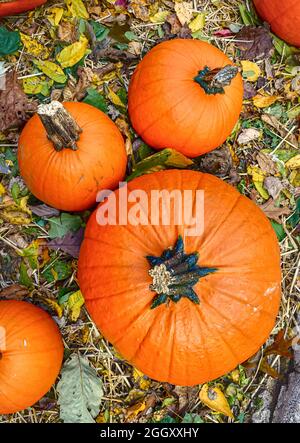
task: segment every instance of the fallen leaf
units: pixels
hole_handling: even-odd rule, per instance
[[[255,128],[245,128],[244,130],[243,128],[237,139],[237,142],[241,145],[246,144],[252,141],[260,139],[262,135],[262,132],[259,130]]]
[[[66,4],[68,9],[73,17],[87,19],[89,18],[89,14],[82,0],[66,0]]]
[[[154,23],[164,23],[169,14],[169,11],[160,11],[155,14],[151,16],[150,17],[150,21]]]
[[[257,94],[257,95],[253,97],[253,104],[258,108],[263,108],[271,106],[271,105],[277,101],[279,97],[277,96],[272,95],[268,96],[268,95]]]
[[[151,384],[151,380],[140,371],[138,369],[134,368],[133,369],[133,375],[132,373],[135,382],[141,390],[146,391],[148,390]]]
[[[21,44],[21,40],[19,31],[10,31],[4,27],[0,25],[0,57],[11,54],[15,52],[20,48]]]
[[[45,204],[42,204],[34,206],[29,206],[29,207],[33,214],[34,214],[41,217],[47,217],[58,216],[60,213],[60,211]]]
[[[63,310],[61,306],[54,300],[49,298],[45,298],[44,301],[53,311],[55,311],[58,317],[61,318],[63,314]]]
[[[267,202],[262,205],[259,206],[263,211],[267,217],[275,221],[280,224],[281,224],[280,216],[284,215],[288,216],[291,212],[289,208],[285,207],[276,207],[274,201],[271,197]]]
[[[262,152],[259,152],[256,157],[256,160],[259,166],[262,171],[268,174],[275,175],[278,173],[278,169],[276,163],[272,160],[271,156],[266,153]]]
[[[247,60],[243,60],[241,61],[242,69],[242,74],[244,79],[251,82],[256,82],[258,78],[261,74],[261,70],[257,64],[253,62]]]
[[[242,58],[246,60],[264,59],[268,57],[274,49],[273,44],[272,37],[269,31],[265,27],[261,26],[258,27],[254,26],[244,26],[236,35],[236,40],[235,44],[241,51]]]
[[[271,197],[272,197],[275,201],[280,194],[280,193],[284,188],[284,187],[281,181],[278,177],[274,177],[271,176],[267,177],[266,177],[264,181],[264,186],[267,191]]]
[[[52,239],[59,237],[63,237],[65,235],[70,232],[75,232],[81,227],[82,221],[80,215],[72,215],[67,213],[63,213],[58,217],[53,217],[47,220],[50,222],[49,237]]]
[[[257,190],[262,197],[266,200],[270,197],[264,186],[265,173],[258,167],[256,166],[248,166],[247,171],[248,174],[252,176],[253,182]]]
[[[44,59],[48,57],[49,55],[49,49],[40,43],[35,39],[23,33],[20,33],[21,41],[24,46],[25,51],[29,53],[30,55]]]
[[[54,26],[58,26],[62,18],[64,13],[64,8],[54,7],[52,8],[48,8],[46,12],[47,14],[47,18],[53,27]]]
[[[3,298],[7,300],[22,300],[28,296],[29,294],[28,288],[24,286],[17,284],[13,284],[0,290],[0,299]]]
[[[273,344],[270,345],[265,349],[264,354],[265,356],[274,355],[278,355],[289,358],[292,358],[292,351],[289,350],[292,346],[295,337],[288,339],[284,338],[285,332],[284,330],[280,330],[277,334],[274,340]]]
[[[193,10],[191,4],[188,2],[184,1],[180,3],[175,3],[174,9],[181,24],[182,25],[188,24],[192,19],[193,15]]]
[[[119,96],[110,88],[108,88],[108,91],[107,96],[112,103],[117,106],[124,108],[126,108],[126,106],[121,100]]]
[[[202,172],[209,173],[215,175],[219,177],[224,177],[230,174],[230,173],[233,168],[233,158],[230,150],[228,146],[223,146],[211,152],[194,159],[195,167],[198,170]]]
[[[53,238],[48,244],[48,248],[55,250],[61,249],[61,250],[75,258],[78,258],[81,244],[83,240],[84,232],[83,228],[81,228],[75,232],[67,232],[64,236],[60,237]]]
[[[193,33],[200,31],[204,28],[205,24],[205,13],[200,13],[189,23],[189,27]]]
[[[66,47],[57,55],[56,59],[60,64],[63,69],[65,68],[74,66],[77,63],[85,56],[87,50],[88,44],[88,40],[85,36],[81,36],[79,41],[76,42]]]
[[[76,322],[79,317],[81,311],[81,307],[84,305],[85,301],[82,294],[80,290],[77,291],[69,295],[66,305],[68,307],[70,314],[71,321]]]
[[[275,379],[281,379],[283,378],[279,372],[275,369],[268,363],[266,358],[263,358],[259,366],[259,370]]]
[[[59,25],[57,32],[58,38],[62,41],[69,43],[74,43],[77,39],[77,30],[73,22],[63,20]]]
[[[200,400],[207,406],[212,410],[227,416],[233,419],[234,417],[226,398],[222,391],[218,387],[214,387],[207,385],[209,384],[204,384],[201,389],[199,396]]]
[[[294,169],[299,169],[300,167],[300,154],[298,155],[297,155],[286,162],[285,166],[289,169],[293,170]]]
[[[5,87],[2,91],[0,88],[0,132],[15,127],[20,127],[29,118],[29,114],[34,112],[37,106],[35,102],[30,101],[20,86],[17,79],[17,75],[15,71],[11,71],[5,75]]]
[[[34,60],[34,63],[40,71],[41,71],[57,83],[64,83],[67,81],[67,77],[64,73],[60,66],[48,60],[43,61],[41,60]]]
[[[78,353],[71,355],[64,365],[61,374],[61,378],[57,385],[58,399],[58,403],[60,407],[60,416],[63,422],[68,423],[95,423],[95,418],[99,413],[101,400],[104,394],[103,389],[103,384],[95,369],[91,367],[87,358]]]

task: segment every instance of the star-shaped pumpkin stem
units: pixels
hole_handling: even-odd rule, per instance
[[[153,280],[150,289],[157,294],[152,301],[151,309],[169,301],[170,300],[176,303],[183,297],[187,298],[197,305],[201,302],[193,288],[200,278],[216,271],[218,268],[205,267],[201,267],[197,264],[199,256],[198,251],[187,255],[184,251],[184,245],[182,237],[180,235],[174,247],[165,250],[160,257],[150,256],[146,257],[151,266],[149,273]]]

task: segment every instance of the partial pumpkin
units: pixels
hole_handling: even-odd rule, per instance
[[[254,0],[254,4],[258,13],[261,17],[261,18],[269,23],[272,31],[282,39],[288,43],[295,46],[300,47],[300,0]]]
[[[143,218],[144,225],[112,225],[100,226],[101,212],[106,207],[104,202],[92,215],[88,223],[80,253],[78,275],[80,287],[84,295],[89,313],[102,333],[126,360],[153,379],[179,385],[195,385],[220,377],[253,355],[267,339],[274,325],[279,306],[281,277],[279,248],[276,236],[270,223],[261,210],[251,201],[240,194],[232,187],[213,176],[193,171],[168,170],[142,176],[128,183],[128,192],[136,191],[136,198],[142,198],[139,208],[132,198],[126,214]],[[156,203],[151,210],[151,194],[153,190],[180,193],[181,198],[186,190],[190,190],[193,215],[197,214],[201,232],[193,236],[184,236],[192,216],[184,204],[180,210],[180,202],[168,198],[168,193],[163,197],[160,210]],[[163,224],[162,214],[169,214],[168,209],[170,203],[170,223]],[[122,189],[115,192],[118,221],[118,210]],[[147,200],[143,199],[141,191],[146,192]],[[200,202],[204,195],[204,212]],[[157,217],[156,224],[149,222]]]
[[[51,206],[66,211],[82,211],[95,205],[98,192],[104,189],[114,189],[123,178],[126,170],[127,159],[124,141],[122,136],[116,125],[102,112],[94,107],[84,103],[70,102],[62,104],[55,101],[48,105],[40,105],[37,113],[27,123],[22,132],[19,140],[18,159],[21,174],[30,191],[39,199]]]
[[[242,79],[237,69],[223,52],[208,43],[197,40],[190,40],[177,39],[161,43],[154,47],[137,66],[130,83],[128,98],[129,113],[132,124],[137,133],[151,146],[157,149],[172,148],[190,157],[195,157],[210,151],[221,145],[230,134],[238,119],[242,108],[243,92],[243,84]]]
[[[47,393],[58,376],[61,367],[63,356],[63,344],[58,327],[49,315],[41,309],[27,302],[9,300],[11,301],[0,301],[0,414],[11,414],[31,406]]]
[[[41,5],[42,5],[48,1],[46,0],[17,0],[13,1],[0,1],[0,17],[13,15],[28,11],[36,8]]]

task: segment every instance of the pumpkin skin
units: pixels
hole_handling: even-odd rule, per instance
[[[130,118],[133,126],[137,133],[151,146],[157,149],[172,148],[190,157],[195,157],[210,151],[221,145],[230,134],[238,119],[242,108],[243,92],[243,82],[239,73],[228,86],[224,86],[225,94],[208,95],[194,79],[200,70],[207,66],[212,69],[232,64],[225,54],[215,47],[205,42],[192,40],[175,39],[158,44],[147,54],[137,67],[130,82],[128,98],[128,106]]]
[[[48,1],[46,0],[15,0],[17,1],[0,2],[0,17],[3,16],[7,16],[16,14],[31,10],[36,8],[41,5],[42,5]]]
[[[300,35],[299,31],[300,27],[300,4],[299,0],[254,0],[254,4],[258,13],[261,17],[261,18],[269,23],[273,32],[288,43],[295,46],[300,47]]]
[[[78,150],[64,149],[56,151],[52,142],[48,139],[46,131],[38,115],[34,115],[26,124],[19,139],[18,160],[21,174],[30,191],[39,199],[56,208],[67,211],[81,211],[89,208],[95,204],[98,191],[102,189],[114,189],[125,175],[127,159],[123,137],[114,123],[102,112],[96,108],[84,103],[67,102],[63,104],[65,108],[71,114],[82,129],[78,143]]]
[[[199,280],[194,289],[200,300],[198,305],[183,297],[178,303],[170,302],[151,309],[155,293],[149,289],[152,279],[149,274],[150,265],[145,257],[150,255],[158,257],[165,250],[176,243],[179,233],[183,236],[186,225],[176,226],[173,218],[170,225],[162,225],[161,210],[159,226],[146,225],[100,226],[97,222],[96,211],[91,215],[80,252],[78,274],[80,287],[84,295],[89,313],[102,333],[126,360],[153,379],[179,385],[194,385],[214,379],[228,372],[254,354],[266,340],[273,327],[279,309],[281,276],[279,247],[276,236],[267,218],[257,206],[230,186],[213,176],[194,171],[168,170],[139,177],[128,183],[128,190],[143,190],[149,195],[152,190],[192,190],[194,196],[196,190],[204,190],[204,231],[202,235],[185,237],[184,244],[187,253],[199,252],[199,263],[204,266],[215,267],[216,271]],[[115,191],[118,209],[119,191]],[[129,211],[134,203],[127,203]],[[175,203],[171,201],[171,212]]]
[[[17,412],[33,405],[48,392],[59,373],[63,357],[63,343],[57,326],[50,316],[43,310],[27,302],[10,300],[0,302],[0,414],[8,414]]]

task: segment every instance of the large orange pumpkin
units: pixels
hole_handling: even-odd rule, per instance
[[[254,0],[254,4],[260,16],[271,25],[271,30],[281,38],[292,45],[300,47],[300,4],[299,0]]]
[[[0,17],[3,16],[7,16],[16,14],[31,10],[45,3],[46,3],[47,0],[20,0],[6,1],[0,0]]]
[[[49,105],[41,105],[37,114],[30,119],[24,128],[19,139],[18,160],[21,174],[30,190],[37,198],[58,209],[69,211],[80,211],[88,208],[95,204],[98,190],[115,188],[125,175],[127,161],[124,140],[116,125],[102,112],[94,107],[84,103],[64,103],[63,107],[59,102],[53,102]]]
[[[214,379],[226,373],[255,353],[265,341],[273,327],[278,310],[280,297],[280,257],[277,239],[268,219],[254,203],[214,176],[193,171],[168,170],[147,175],[135,179],[128,184],[128,192],[135,190],[137,197],[143,190],[148,198],[153,190],[179,191],[190,190],[193,212],[201,221],[202,207],[196,205],[198,190],[204,191],[204,231],[196,236],[183,237],[192,217],[171,198],[171,223],[163,224],[169,205],[166,193],[162,198],[161,207],[151,205],[142,198],[139,210],[146,218],[143,225],[125,224],[122,214],[122,224],[99,225],[99,212],[95,211],[88,222],[79,260],[79,283],[84,295],[88,311],[102,333],[115,347],[123,357],[153,379],[180,385],[193,385]],[[131,194],[131,201],[128,205],[128,215],[138,209]],[[160,218],[151,225],[145,223],[156,215]],[[121,197],[119,189],[115,194],[118,209]],[[99,206],[98,211],[107,207],[104,201]],[[180,223],[179,215],[187,222]]]
[[[130,116],[133,127],[137,132],[148,144],[157,149],[167,148],[173,148],[190,157],[195,157],[212,150],[221,145],[230,134],[236,123],[242,108],[243,90],[242,78],[225,54],[215,47],[203,41],[176,39],[159,44],[151,50],[137,66],[130,83],[128,99]]]
[[[11,301],[0,301],[0,414],[10,414],[24,409],[34,404],[48,392],[59,373],[63,357],[63,343],[57,326],[50,316],[43,310],[27,302]]]

